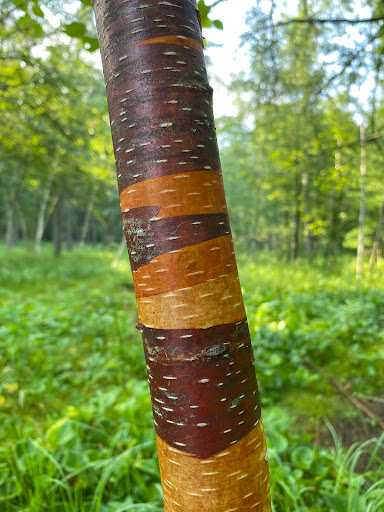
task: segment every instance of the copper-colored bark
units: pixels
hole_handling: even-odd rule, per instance
[[[166,444],[161,438],[157,437],[157,442],[164,495],[165,511],[170,512],[250,512],[270,511],[268,459],[263,428],[261,419],[251,432],[237,443],[230,446],[212,457],[204,459],[194,458]]]
[[[231,273],[237,269],[233,249],[232,239],[230,234],[210,240],[171,252],[159,255],[148,264],[140,267],[133,274],[136,297],[138,298],[161,294],[172,291],[193,286]]]
[[[131,263],[146,357],[157,438],[166,512],[244,512],[249,511],[270,512],[268,466],[250,338],[236,265],[226,205],[212,109],[212,90],[207,80],[199,18],[195,0],[95,0],[94,5],[106,84],[124,229]]]

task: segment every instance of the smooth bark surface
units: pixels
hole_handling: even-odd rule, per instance
[[[268,458],[260,413],[260,407],[250,338],[236,265],[221,172],[212,108],[212,90],[208,83],[203,52],[203,44],[196,3],[191,0],[156,1],[152,0],[95,0],[94,4],[106,85],[116,163],[124,230],[130,258],[148,371],[166,512],[227,512],[270,511]]]

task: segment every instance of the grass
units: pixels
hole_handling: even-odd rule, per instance
[[[95,248],[53,258],[48,246],[38,259],[26,248],[15,249],[8,254],[0,250],[0,452],[0,512],[121,512],[132,510],[147,512],[162,510],[162,498],[154,439],[153,423],[140,334],[135,328],[137,317],[128,263],[125,259],[116,270],[109,268],[114,252]],[[384,491],[383,439],[377,426],[363,417],[327,380],[333,376],[352,394],[379,397],[384,387],[384,286],[380,271],[357,284],[353,276],[353,261],[345,257],[331,273],[324,265],[311,266],[302,260],[298,265],[283,264],[265,253],[254,263],[243,256],[240,260],[241,276],[254,346],[270,452],[274,512],[331,511],[340,512],[378,512],[383,509]],[[348,436],[350,423],[356,426],[357,444]],[[365,402],[380,415],[381,401]],[[308,360],[316,366],[316,372],[308,368]]]

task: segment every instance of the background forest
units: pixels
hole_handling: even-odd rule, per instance
[[[270,458],[274,512],[379,512],[384,510],[384,295],[382,251],[384,220],[384,7],[380,1],[304,0],[288,2],[254,0],[247,15],[248,30],[241,38],[249,57],[249,66],[226,83],[229,104],[233,98],[235,115],[222,115],[216,120],[226,189],[259,379]],[[155,448],[152,416],[140,334],[134,328],[137,320],[128,260],[122,242],[121,220],[103,78],[100,69],[92,10],[87,0],[64,3],[47,0],[0,0],[0,512],[113,512],[162,510],[162,497]],[[236,10],[236,0],[199,1],[209,48],[211,31],[223,28],[218,9]],[[213,87],[220,82],[213,59],[207,59]]]

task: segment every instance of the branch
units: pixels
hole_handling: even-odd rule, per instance
[[[260,27],[260,30],[262,30],[284,26],[292,24],[325,24],[329,23],[336,24],[350,24],[371,23],[380,21],[384,21],[384,16],[380,16],[376,17],[359,19],[337,18],[294,18],[284,22],[279,22],[275,24]],[[221,1],[223,0],[219,0],[215,4]]]
[[[215,7],[219,4],[227,0],[217,0],[214,2],[209,6],[211,9]]]

